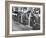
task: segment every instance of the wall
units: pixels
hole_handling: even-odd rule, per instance
[[[0,0],[0,38],[5,38],[4,36],[5,36],[5,0]],[[46,26],[45,26],[45,35],[40,35],[40,36],[27,36],[27,37],[16,37],[16,38],[46,38]],[[25,2],[26,1],[27,2],[28,1],[28,2],[43,2],[46,3],[46,0],[16,0],[16,1],[22,1]],[[46,25],[46,20],[45,20],[45,25]],[[45,7],[45,10],[46,10],[46,7]],[[46,16],[46,13],[45,13],[45,16]],[[12,1],[15,1],[15,0]],[[46,6],[46,4],[45,5]],[[7,0],[6,0],[7,1]],[[46,18],[45,19],[46,19]]]

